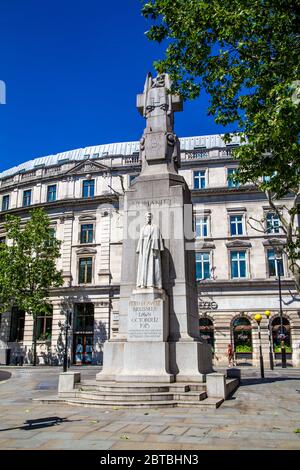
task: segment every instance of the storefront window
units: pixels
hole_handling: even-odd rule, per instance
[[[281,351],[281,342],[283,338],[282,339],[281,332],[281,326],[280,317],[278,316],[273,319],[272,324],[272,335],[274,352],[276,353],[280,353]],[[290,325],[289,321],[285,318],[283,318],[283,327],[284,343],[287,354],[292,352],[292,348],[290,330]]]
[[[234,349],[236,353],[252,353],[252,336],[251,329],[252,331],[250,320],[244,317],[240,317],[233,321],[233,325]]]

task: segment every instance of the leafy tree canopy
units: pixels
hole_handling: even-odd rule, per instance
[[[300,89],[299,61],[300,53],[300,0],[153,0],[144,4],[142,14],[153,22],[147,34],[148,38],[159,42],[166,41],[166,53],[164,59],[154,64],[159,73],[168,72],[173,80],[173,92],[179,93],[186,99],[196,98],[202,89],[206,90],[211,98],[209,112],[220,125],[234,124],[246,143],[234,152],[240,163],[239,170],[236,177],[243,183],[251,181],[261,183],[261,176],[271,177],[260,185],[261,189],[272,191],[278,199],[289,192],[298,194],[300,182],[299,165]]]
[[[10,215],[7,216],[5,226],[8,242],[0,244],[0,299],[1,309],[4,310],[14,305],[31,314],[36,315],[43,313],[48,313],[50,304],[48,300],[50,288],[62,286],[63,280],[61,274],[56,268],[56,261],[60,254],[60,242],[53,235],[51,231],[49,218],[42,209],[36,209],[31,212],[31,218],[23,225],[20,218]]]

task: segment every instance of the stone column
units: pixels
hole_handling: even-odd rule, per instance
[[[99,284],[104,285],[109,285],[111,280],[110,269],[110,241],[111,219],[111,210],[108,208],[104,208],[106,209],[101,210],[100,234],[101,252],[100,261],[100,265],[98,273],[98,278]]]
[[[25,362],[30,363],[32,363],[33,357],[33,317],[27,313],[26,312],[25,317],[24,334],[23,345],[25,356]]]
[[[218,313],[214,315],[214,347],[215,351],[214,362],[215,366],[228,366],[228,361],[227,352],[228,346],[233,340],[231,333],[231,326],[232,314],[228,313],[222,313],[218,312]]]
[[[291,327],[291,336],[292,356],[292,363],[294,367],[300,367],[300,320],[298,312],[292,312],[289,316],[290,323]]]
[[[66,286],[70,286],[72,282],[71,265],[72,248],[73,230],[73,226],[74,216],[73,212],[68,212],[70,213],[66,213],[61,217],[60,222],[64,225],[63,230],[63,239],[64,243],[62,244],[61,255],[64,284]]]
[[[94,348],[93,362],[97,364],[103,364],[103,344],[107,341],[109,337],[110,317],[110,300],[108,295],[102,298],[97,300],[94,304],[94,344],[93,350]]]

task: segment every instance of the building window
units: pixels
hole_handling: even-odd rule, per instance
[[[83,303],[81,304],[76,304],[75,307],[75,314],[74,331],[78,333],[89,332],[93,332],[94,328],[94,304],[90,303]]]
[[[51,229],[50,227],[48,231],[49,235],[49,238],[47,243],[45,244],[48,246],[52,246],[54,245],[54,241],[56,237],[56,232],[55,228],[51,227]]]
[[[233,236],[239,235],[243,235],[243,216],[241,215],[234,215],[230,216],[230,234]]]
[[[270,277],[278,277],[279,273],[281,275],[279,276],[284,276],[284,270],[283,259],[276,259],[275,252],[275,250],[267,250],[268,266],[268,272]]]
[[[267,231],[268,234],[276,234],[280,233],[280,223],[279,218],[277,214],[272,212],[269,212],[267,215],[266,219]]]
[[[138,175],[136,174],[134,175],[129,175],[129,186],[131,186],[131,185],[135,179],[136,179]]]
[[[18,309],[17,307],[13,307],[11,313],[11,322],[10,333],[10,337],[9,341],[14,342],[23,341],[24,337],[25,314],[26,313],[22,310]]]
[[[230,253],[231,265],[231,278],[246,278],[247,276],[246,255],[246,251],[233,251]]]
[[[9,208],[9,204],[10,196],[8,195],[4,195],[2,199],[2,211],[7,211]]]
[[[240,185],[241,184],[235,182],[231,179],[231,175],[232,176],[236,173],[236,169],[234,168],[228,168],[227,171],[227,186],[230,188],[239,187]]]
[[[201,253],[196,253],[196,280],[210,279],[210,253],[208,252],[199,252]]]
[[[23,193],[23,206],[26,207],[31,205],[31,197],[32,191],[30,190],[25,190]]]
[[[82,224],[81,226],[80,239],[80,243],[83,244],[89,243],[93,243],[93,228],[94,228],[93,224]]]
[[[235,353],[241,354],[245,353],[252,354],[252,331],[251,322],[245,317],[239,317],[233,321],[233,331],[234,349]]]
[[[51,340],[52,332],[52,322],[53,316],[52,309],[48,311],[50,312],[44,313],[42,314],[37,316],[37,322],[36,329],[37,327],[36,336],[38,341],[47,341]]]
[[[206,186],[206,172],[204,171],[195,171],[194,174],[194,189],[204,189]]]
[[[56,185],[49,185],[47,189],[47,202],[51,202],[56,201],[56,197],[57,187]]]
[[[83,188],[82,197],[85,198],[90,198],[94,197],[94,186],[95,180],[84,180],[83,183]]]
[[[82,284],[87,284],[92,282],[92,257],[88,257],[84,258],[80,258],[79,261],[79,283]]]
[[[195,220],[196,238],[203,238],[208,236],[208,217],[201,217],[197,216],[196,215]]]

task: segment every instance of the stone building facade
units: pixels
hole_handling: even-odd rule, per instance
[[[6,242],[3,224],[5,215],[9,213],[17,215],[26,221],[32,208],[43,207],[51,218],[51,227],[62,244],[58,268],[63,271],[64,287],[51,292],[52,313],[38,318],[38,362],[53,365],[62,363],[65,337],[64,325],[66,312],[71,312],[72,322],[69,334],[69,356],[73,364],[101,364],[103,359],[103,343],[118,332],[118,311],[123,232],[122,217],[122,195],[140,171],[139,141],[95,146],[35,159],[8,170],[0,174],[0,241]],[[179,171],[185,178],[192,192],[195,235],[196,281],[198,286],[199,326],[202,338],[212,344],[215,365],[226,365],[228,343],[235,347],[237,364],[258,365],[259,344],[254,313],[262,313],[262,344],[265,360],[268,365],[269,351],[268,319],[263,312],[270,310],[270,327],[274,358],[279,364],[279,305],[278,270],[281,274],[284,328],[286,339],[288,364],[300,366],[300,300],[295,291],[293,280],[284,255],[281,260],[276,259],[274,246],[284,246],[284,237],[276,217],[272,212],[264,195],[253,186],[235,186],[229,177],[238,165],[232,156],[232,148],[240,143],[237,138],[228,147],[219,135],[181,138],[181,167]],[[10,363],[31,362],[33,318],[15,308],[1,315],[0,346],[10,348]],[[264,220],[265,230],[258,230],[253,219]],[[292,202],[288,197],[277,204],[288,206]]]

